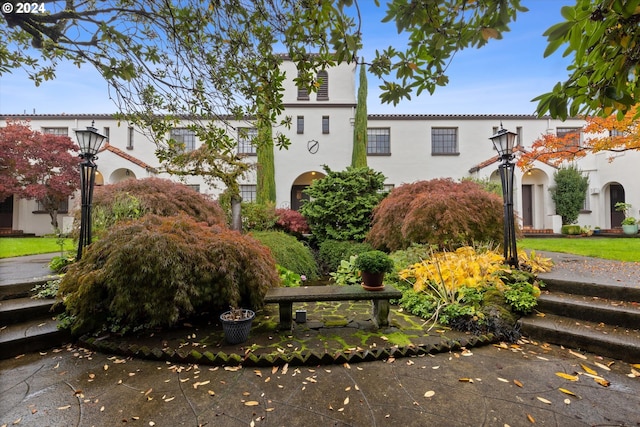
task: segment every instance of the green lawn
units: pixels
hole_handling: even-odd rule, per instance
[[[617,238],[595,237],[586,238],[582,237],[575,238],[527,238],[521,239],[518,243],[518,247],[522,249],[532,250],[539,250],[568,253],[587,256],[624,261],[640,261],[640,238]]]
[[[60,247],[58,243],[58,239],[54,237],[26,237],[22,238],[0,238],[0,258],[3,258],[46,253],[60,252]],[[74,242],[70,239],[65,239],[64,244],[64,251],[74,250]]]

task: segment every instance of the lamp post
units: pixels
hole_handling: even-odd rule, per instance
[[[92,125],[87,127],[86,130],[80,129],[74,129],[80,148],[80,154],[79,156],[82,160],[80,164],[81,190],[81,207],[80,232],[77,256],[76,259],[80,260],[82,256],[84,247],[91,243],[91,209],[96,170],[97,166],[94,162],[97,153],[106,137],[100,134],[94,126],[94,121]]]
[[[514,165],[512,161],[514,157],[513,149],[514,150],[517,134],[503,129],[501,123],[501,127],[496,134],[490,137],[501,161],[499,168],[502,186],[504,210],[504,237],[503,244],[505,261],[514,268],[519,267],[516,244],[515,221],[513,207]]]

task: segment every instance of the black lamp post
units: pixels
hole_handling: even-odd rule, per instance
[[[502,186],[504,206],[504,239],[503,244],[505,261],[514,268],[519,267],[516,244],[515,221],[513,208],[514,164],[512,161],[514,157],[514,150],[517,134],[506,130],[501,127],[496,134],[490,137],[501,161],[499,168]]]
[[[81,182],[81,209],[80,232],[77,256],[77,260],[81,259],[84,247],[91,243],[91,208],[95,181],[96,167],[97,167],[93,160],[97,159],[96,155],[106,137],[100,134],[94,126],[94,121],[92,125],[87,127],[86,130],[79,129],[75,129],[76,136],[80,147],[80,154],[79,156],[82,160],[80,164]]]

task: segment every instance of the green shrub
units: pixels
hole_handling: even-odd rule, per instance
[[[578,225],[572,224],[574,225],[563,225],[561,228],[561,232],[562,234],[571,235],[580,235],[582,231],[581,227]]]
[[[319,243],[329,239],[363,241],[370,227],[373,210],[384,196],[381,192],[385,177],[380,173],[368,168],[358,168],[348,167],[345,171],[335,172],[324,165],[324,169],[327,174],[324,178],[313,181],[312,185],[303,191],[310,196],[311,200],[303,204],[300,211],[306,219],[314,237]]]
[[[393,251],[409,247],[412,243],[437,245],[438,247],[452,249],[475,242],[492,241],[502,241],[503,227],[503,203],[500,197],[486,191],[479,185],[471,181],[455,182],[450,179],[437,179],[429,181],[422,181],[397,187],[375,208],[371,230],[366,239],[374,248],[386,251]]]
[[[551,197],[555,204],[556,208],[556,213],[562,217],[562,224],[572,224],[576,222],[580,212],[583,207],[586,196],[586,192],[589,185],[588,177],[584,176],[574,165],[559,169],[554,174],[555,185],[550,188]]]
[[[362,243],[351,241],[347,241],[325,240],[319,245],[318,256],[322,271],[327,272],[335,272],[340,266],[342,260],[348,260],[353,255],[357,255],[363,252],[369,251],[373,249],[368,243]]]
[[[150,214],[138,220],[119,223],[106,233],[104,238],[90,245],[81,260],[71,266],[61,281],[59,296],[63,298],[68,315],[74,318],[71,332],[78,333],[105,329],[122,332],[151,327],[167,327],[175,325],[181,318],[207,311],[243,306],[260,309],[267,289],[278,285],[279,279],[273,258],[267,248],[254,239],[219,226],[210,227],[187,216],[161,217]]]
[[[273,203],[260,204],[256,203],[242,203],[241,206],[242,226],[244,232],[257,231],[266,231],[273,230],[278,219]]]
[[[263,231],[261,232],[252,232],[250,235],[269,248],[277,263],[283,267],[296,273],[307,277],[307,279],[314,279],[318,277],[318,266],[309,247],[292,236],[280,231]]]
[[[358,255],[355,261],[355,265],[358,270],[371,273],[388,273],[392,271],[394,266],[393,260],[388,255],[381,251],[375,250],[364,252]]]

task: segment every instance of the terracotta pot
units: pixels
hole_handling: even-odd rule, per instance
[[[385,272],[379,273],[374,273],[362,271],[361,275],[363,282],[363,288],[370,290],[380,290],[384,288],[383,283],[384,276]]]

